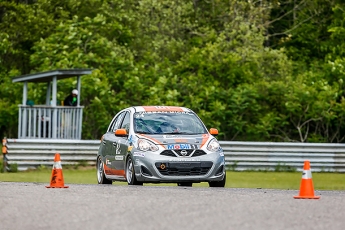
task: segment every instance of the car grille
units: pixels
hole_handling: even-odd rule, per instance
[[[204,175],[208,173],[208,172],[211,168],[213,164],[212,162],[157,162],[155,165],[158,170],[162,175],[169,176],[193,176]]]
[[[195,150],[195,151],[192,156],[193,157],[204,155],[207,154],[202,150]]]
[[[207,153],[202,150],[188,149],[184,149],[180,150],[165,150],[160,153],[160,155],[168,156],[173,157],[187,156],[194,157],[203,155],[207,155],[205,154]],[[183,154],[184,153],[186,154]]]

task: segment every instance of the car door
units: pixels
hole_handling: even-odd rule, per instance
[[[121,112],[123,113],[118,114],[113,120],[107,131],[104,135],[102,141],[104,155],[105,159],[104,158],[105,166],[105,170],[106,174],[110,175],[114,174],[113,168],[114,169],[115,168],[112,164],[114,161],[115,154],[114,153],[113,143],[115,142],[115,135],[114,133],[116,129],[118,129],[121,124],[122,121],[125,114],[125,112]]]
[[[121,144],[123,141],[123,137],[120,137],[115,135],[115,131],[121,127],[123,119],[126,115],[128,112],[124,111],[121,115],[121,119],[118,120],[115,124],[113,128],[112,132],[109,136],[109,152],[110,154],[109,159],[111,162],[110,166],[112,170],[112,175],[117,178],[114,179],[123,179],[125,174],[121,162],[123,162],[124,154],[123,156],[123,151],[121,148]]]
[[[116,142],[113,143],[115,157],[114,155],[114,162],[111,164],[114,165],[117,170],[121,170],[124,174],[125,164],[125,159],[129,144],[128,140],[128,136],[122,137],[118,136],[117,138],[116,136]],[[126,133],[129,134],[130,126],[130,112],[126,112],[126,113],[120,127],[118,128],[123,129],[124,129],[128,132]]]

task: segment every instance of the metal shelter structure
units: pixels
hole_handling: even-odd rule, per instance
[[[80,106],[81,76],[93,73],[91,69],[62,69],[19,76],[12,79],[12,83],[23,82],[23,94],[22,103],[19,107],[18,128],[18,139],[81,139],[83,106]],[[77,87],[78,92],[77,99],[77,106],[65,106],[57,105],[57,81],[61,79],[69,78],[72,77],[77,77]],[[47,83],[46,104],[44,105],[27,105],[28,95],[28,82],[39,83]]]

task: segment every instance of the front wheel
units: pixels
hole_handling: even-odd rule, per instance
[[[211,181],[207,183],[209,183],[209,187],[225,187],[226,181],[226,172],[223,179],[224,180],[218,181]]]
[[[134,164],[131,157],[129,156],[127,160],[126,167],[126,178],[128,185],[143,185],[143,182],[137,181],[137,180],[135,175]]]
[[[103,163],[101,159],[101,158],[100,156],[97,160],[97,176],[98,184],[112,184],[112,180],[108,180],[105,176],[104,171],[104,167]]]

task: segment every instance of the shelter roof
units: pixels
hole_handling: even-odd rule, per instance
[[[92,69],[58,69],[56,70],[36,73],[34,74],[29,74],[16,77],[15,76],[12,80],[13,83],[18,82],[47,82],[52,81],[52,79],[55,75],[57,78],[57,80],[72,77],[90,74],[92,73]]]

